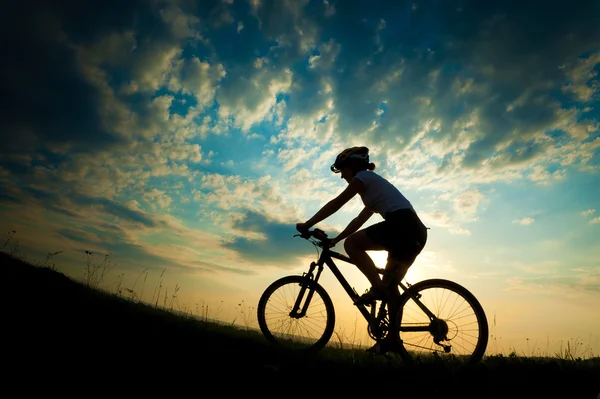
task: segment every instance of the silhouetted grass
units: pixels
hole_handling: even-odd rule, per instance
[[[195,396],[261,395],[271,397],[321,396],[326,392],[378,395],[389,393],[401,398],[424,397],[457,397],[488,398],[522,397],[541,398],[559,397],[595,399],[600,391],[600,359],[570,360],[555,358],[528,358],[515,355],[486,357],[480,364],[470,367],[432,361],[423,361],[411,366],[404,365],[399,358],[370,355],[361,350],[328,348],[315,355],[303,356],[270,347],[259,332],[198,320],[92,288],[73,280],[51,268],[32,265],[0,252],[0,276],[2,297],[3,354],[5,389],[12,383],[24,394],[31,391],[64,393],[73,389],[80,397],[96,396],[99,390],[108,390],[111,396],[123,396],[125,391],[136,394],[157,394],[166,388],[172,397],[177,390],[189,391]]]

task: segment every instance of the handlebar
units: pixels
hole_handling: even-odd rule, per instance
[[[309,238],[313,237],[317,239],[323,244],[328,244],[330,240],[325,232],[319,229],[313,229],[312,231],[310,230],[299,232],[302,234],[295,234],[294,237],[300,236],[301,237],[305,239],[309,239]]]

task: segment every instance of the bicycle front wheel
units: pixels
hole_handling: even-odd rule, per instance
[[[473,294],[459,284],[444,279],[432,279],[420,282],[410,287],[399,299],[399,312],[397,320],[400,320],[399,342],[402,349],[400,354],[405,360],[410,362],[417,358],[431,356],[460,360],[470,364],[478,362],[482,357],[486,349],[488,340],[488,325],[486,316],[482,307]],[[428,310],[430,314],[426,313],[422,306]]]
[[[289,276],[280,279],[271,284],[261,296],[257,309],[258,323],[263,334],[270,343],[284,346],[291,349],[306,351],[315,351],[324,347],[330,339],[333,332],[335,321],[335,314],[333,304],[329,296],[322,286],[306,277],[298,276]]]

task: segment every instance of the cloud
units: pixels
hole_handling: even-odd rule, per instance
[[[474,220],[478,209],[479,203],[483,200],[484,196],[476,189],[471,189],[473,190],[463,192],[454,198],[454,204],[456,212],[464,218],[468,220]]]
[[[313,148],[308,151],[302,148],[291,148],[287,149],[280,149],[277,155],[278,160],[282,162],[286,171],[293,169],[295,169],[298,165],[303,164],[309,159],[316,154],[319,148]]]
[[[238,71],[234,76],[224,81],[221,89],[217,95],[219,106],[219,116],[226,119],[231,117],[234,125],[246,132],[254,125],[264,120],[271,112],[275,112],[277,105],[277,96],[288,91],[292,81],[292,72],[286,68],[275,72],[264,69],[260,69],[249,76]]]
[[[513,220],[512,223],[514,223],[522,225],[528,225],[532,224],[535,220],[534,218],[530,217],[523,217],[525,218]]]
[[[136,92],[145,92],[152,93],[158,90],[166,81],[168,77],[173,71],[178,60],[182,54],[182,50],[178,44],[172,43],[155,42],[139,49],[132,67],[132,80],[124,90],[126,94],[132,94]]]
[[[114,260],[123,261],[130,261],[134,259],[137,264],[144,263],[148,269],[157,270],[165,266],[174,267],[178,264],[169,262],[166,258],[152,254],[145,245],[141,245],[132,240],[126,235],[124,231],[116,231],[110,227],[94,228],[88,226],[83,229],[64,228],[56,232],[61,236],[76,243],[74,247],[68,248],[77,252],[81,252],[88,250],[94,254],[102,256],[106,254],[110,254]]]
[[[585,217],[589,216],[595,213],[597,211],[594,209],[586,209],[588,210],[581,211],[580,214]],[[600,217],[596,217],[589,220],[590,225],[591,224],[599,224],[600,222]]]
[[[76,253],[88,250],[94,253],[112,253],[114,259],[126,268],[142,266],[153,269],[169,268],[183,270],[188,273],[213,273],[224,272],[242,274],[252,274],[247,261],[238,258],[235,252],[220,245],[221,236],[185,227],[180,220],[171,216],[141,209],[141,204],[136,201],[123,204],[100,197],[96,198],[88,197],[72,193],[60,195],[29,189],[29,193],[21,193],[22,198],[18,202],[4,205],[10,211],[4,221],[23,233],[33,228],[45,238],[38,246],[53,248],[64,248],[66,253]],[[162,192],[153,192],[148,195],[155,198],[152,202],[161,200]],[[41,214],[53,221],[40,226],[39,221]],[[237,266],[229,266],[233,261]]]
[[[427,227],[431,227],[431,225],[440,227],[445,228],[452,234],[467,235],[471,235],[470,230],[462,227],[455,222],[448,214],[440,210],[436,210],[431,212],[424,211],[420,211],[419,214],[424,223]]]
[[[318,46],[318,54],[310,56],[308,61],[310,69],[317,68],[329,71],[334,65],[336,58],[340,51],[340,45],[331,39],[329,41],[322,44]]]
[[[538,165],[531,168],[531,172],[528,176],[530,180],[539,184],[547,185],[555,181],[559,180],[563,180],[567,177],[566,170],[560,169],[551,172],[547,170],[543,167]]]
[[[597,64],[600,64],[600,53],[596,53],[584,58],[579,58],[568,66],[564,65],[561,67],[566,69],[569,82],[563,86],[563,91],[569,93],[577,100],[583,102],[589,102],[598,91],[598,83],[595,79],[599,73],[594,69]]]
[[[288,224],[276,222],[268,219],[263,215],[252,211],[248,211],[240,218],[234,222],[234,228],[242,230],[257,233],[264,237],[258,238],[233,237],[223,243],[223,246],[233,250],[240,254],[240,256],[257,264],[270,264],[282,267],[294,267],[294,258],[308,255],[315,251],[313,247],[307,243],[303,243],[298,240],[293,239],[293,235],[298,233],[295,229],[295,224]]]
[[[289,203],[278,183],[271,181],[271,176],[267,175],[257,179],[246,179],[236,175],[224,175],[212,173],[202,175],[200,188],[192,190],[194,200],[200,203],[209,204],[220,210],[230,213],[250,211],[265,215],[268,213],[274,219],[280,221],[296,220],[298,216],[298,210],[296,206]]]
[[[72,198],[75,205],[81,205],[89,207],[91,211],[103,211],[109,214],[128,221],[148,227],[156,227],[161,224],[165,227],[167,226],[163,223],[147,216],[147,214],[127,207],[122,204],[105,198],[97,197],[96,198],[83,196],[75,196]]]
[[[70,220],[111,221],[125,224],[129,244],[184,263],[174,252],[184,252],[180,247],[152,245],[136,236],[149,231],[187,231],[166,216],[173,214],[192,224],[197,215],[235,238],[227,249],[256,257],[254,243],[272,256],[257,233],[262,227],[273,234],[319,202],[338,194],[340,185],[317,174],[325,173],[336,153],[355,142],[371,147],[379,170],[404,189],[437,198],[436,205],[423,205],[423,216],[432,224],[458,234],[470,234],[464,223],[476,221],[486,199],[482,186],[497,182],[529,181],[548,185],[571,178],[571,170],[598,171],[599,124],[591,104],[597,98],[600,32],[591,10],[546,3],[525,8],[517,2],[491,4],[467,1],[459,8],[443,2],[434,8],[388,1],[370,11],[347,2],[257,1],[247,2],[162,2],[120,4],[103,2],[86,6],[58,1],[50,9],[38,1],[19,2],[2,29],[10,33],[0,47],[6,59],[1,87],[0,136],[0,201],[6,206],[28,204],[69,221],[56,229],[62,236],[92,241],[97,233],[75,229]],[[218,257],[205,264],[225,269]],[[523,224],[534,219],[526,218],[514,222]]]
[[[160,16],[163,21],[169,28],[174,38],[181,39],[192,37],[201,38],[199,31],[201,22],[199,18],[195,16],[185,12],[180,8],[171,3],[159,11]]]
[[[508,284],[511,290],[523,290],[534,291],[541,294],[551,292],[555,295],[559,293],[563,294],[569,297],[579,297],[591,294],[596,295],[600,290],[600,284],[597,280],[593,281],[588,281],[584,280],[579,276],[562,276],[548,277],[526,278],[510,278]]]
[[[181,59],[175,62],[169,83],[169,87],[171,91],[192,94],[196,97],[197,103],[204,107],[211,104],[215,94],[219,81],[227,75],[222,64],[211,65],[210,63],[201,61],[195,57],[190,59]]]
[[[573,47],[562,42],[558,34],[537,35],[531,40],[545,48],[554,48],[553,41],[561,44],[555,52],[538,51],[537,59],[521,60],[507,49],[529,46],[536,52],[533,43],[523,43],[519,32],[528,31],[527,18],[513,20],[501,17],[503,12],[510,14],[510,10],[498,10],[493,7],[477,8],[478,15],[475,20],[474,9],[464,8],[467,12],[458,12],[448,6],[447,12],[440,12],[436,28],[447,34],[445,43],[433,41],[428,48],[423,48],[410,35],[402,36],[390,29],[394,22],[392,17],[382,31],[377,23],[360,25],[351,22],[346,34],[336,33],[333,38],[342,50],[336,60],[337,73],[328,76],[335,112],[341,115],[338,128],[341,135],[347,138],[369,131],[373,140],[385,143],[389,151],[407,150],[410,143],[433,145],[445,141],[452,143],[467,128],[469,132],[469,144],[458,151],[445,151],[440,155],[448,161],[452,160],[456,169],[472,168],[507,169],[521,170],[549,160],[548,153],[564,158],[573,152],[569,149],[559,152],[552,150],[563,146],[543,134],[555,128],[570,129],[577,115],[561,113],[560,101],[547,95],[554,89],[563,87],[568,69],[550,68],[544,60],[572,60],[593,46],[586,36],[592,21],[584,17],[583,25],[570,13],[562,24],[574,27],[574,36],[582,39]],[[379,35],[386,52],[378,55],[375,44],[365,39]],[[459,30],[456,20],[474,17],[469,29]],[[428,128],[423,134],[422,121],[432,119],[437,129]],[[412,13],[416,21],[428,14],[419,8]],[[407,55],[399,50],[399,46],[414,48],[414,54]],[[530,176],[538,181],[545,179],[540,170]],[[301,98],[301,91],[293,91],[292,99]],[[556,171],[553,176],[560,179],[565,172]],[[385,106],[384,117],[378,120],[382,106]],[[523,60],[528,72],[520,71]],[[395,17],[399,10],[395,9],[388,12]],[[348,47],[352,47],[353,52],[343,52]],[[473,60],[470,65],[459,60]],[[505,69],[497,69],[498,61]],[[553,18],[549,12],[544,17]]]
[[[78,70],[75,52],[65,43],[60,18],[42,6],[29,8],[37,12],[24,12],[19,16],[7,14],[4,28],[10,33],[0,45],[0,50],[6,59],[4,71],[0,88],[2,95],[0,105],[0,129],[4,132],[0,137],[0,154],[12,157],[22,154],[32,154],[36,148],[49,148],[65,151],[64,142],[82,152],[90,152],[94,149],[105,148],[120,141],[112,133],[103,128],[100,117],[97,112],[98,97],[94,87],[83,78]],[[17,8],[27,5],[23,3]],[[36,25],[36,29],[28,29]]]
[[[152,204],[157,204],[159,208],[168,208],[172,202],[172,198],[163,191],[153,188],[153,189],[143,194],[142,197],[144,199],[148,202]]]
[[[304,55],[316,46],[320,35],[321,25],[324,15],[320,13],[308,13],[309,0],[262,0],[253,4],[252,11],[260,23],[260,30],[267,40],[277,41],[277,48],[282,50],[280,55],[285,63]],[[318,7],[325,11],[326,5],[321,3]]]
[[[343,186],[338,186],[332,181],[331,177],[324,177],[316,176],[313,170],[306,168],[297,168],[295,173],[291,175],[288,182],[289,184],[285,187],[285,191],[292,199],[305,201],[308,200],[317,200],[323,203],[323,204],[330,200],[342,190]],[[307,162],[302,161],[303,164]],[[349,205],[347,204],[344,209]]]

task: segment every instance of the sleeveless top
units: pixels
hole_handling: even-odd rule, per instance
[[[364,190],[360,195],[364,205],[376,213],[379,213],[385,220],[387,214],[400,209],[408,209],[416,213],[412,205],[404,195],[392,184],[387,180],[376,173],[368,170],[364,170],[357,173],[355,177],[363,182],[364,186]]]

